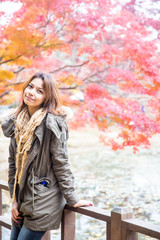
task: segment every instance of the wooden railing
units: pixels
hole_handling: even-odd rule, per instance
[[[61,240],[75,240],[75,221],[76,223],[75,213],[79,213],[95,219],[97,219],[106,223],[106,240],[138,240],[138,233],[144,234],[153,238],[160,239],[160,226],[149,223],[151,222],[146,222],[141,220],[133,219],[133,213],[130,209],[126,208],[118,208],[114,209],[111,213],[105,210],[92,207],[86,207],[76,208],[70,207],[66,204],[63,214],[61,226]],[[11,224],[10,220],[2,216],[2,189],[9,191],[8,190],[7,183],[0,181],[0,240],[2,240],[2,234],[1,230],[2,226],[11,229]],[[47,232],[43,238],[43,240],[50,240],[50,232]]]

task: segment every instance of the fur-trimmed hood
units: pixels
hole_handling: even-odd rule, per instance
[[[54,132],[58,139],[59,137],[60,139],[61,130],[62,132],[62,128],[64,125],[67,131],[67,126],[64,120],[64,117],[60,116],[57,116],[50,113],[47,113],[46,120],[46,127],[52,131]],[[3,133],[5,136],[6,137],[11,137],[14,133],[15,126],[14,121],[14,115],[11,115],[3,122],[1,128],[2,126]],[[41,134],[41,130],[38,130],[39,126],[38,126],[35,132],[35,134],[41,138],[40,136]],[[68,131],[67,132],[68,134]]]

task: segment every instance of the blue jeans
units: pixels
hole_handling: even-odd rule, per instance
[[[40,240],[43,236],[45,233],[45,231],[35,231],[27,229],[24,225],[23,225],[21,229],[16,226],[12,226],[11,231],[11,235],[10,240]]]

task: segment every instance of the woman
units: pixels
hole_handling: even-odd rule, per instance
[[[74,188],[74,179],[68,162],[67,147],[68,132],[64,114],[60,107],[60,98],[57,86],[49,75],[42,73],[38,73],[34,75],[24,84],[22,97],[23,101],[13,116],[8,119],[1,125],[5,136],[11,138],[9,149],[9,179],[8,181],[10,194],[13,199],[12,210],[12,227],[10,240],[40,240],[47,230],[56,229],[59,227],[63,210],[66,203],[73,207],[88,206],[93,204],[84,200],[79,200]]]

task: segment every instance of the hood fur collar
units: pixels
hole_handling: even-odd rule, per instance
[[[46,119],[46,127],[53,131],[57,138],[60,138],[62,130],[62,126],[63,127],[65,122],[63,117],[59,116],[56,116],[50,113],[48,113]],[[12,137],[10,136],[14,135],[14,131],[15,127],[14,122],[14,115],[10,116],[3,122],[1,127],[2,127],[3,132],[6,137]],[[35,132],[35,136],[36,134],[38,138],[41,138],[42,132],[42,122],[37,128]]]

